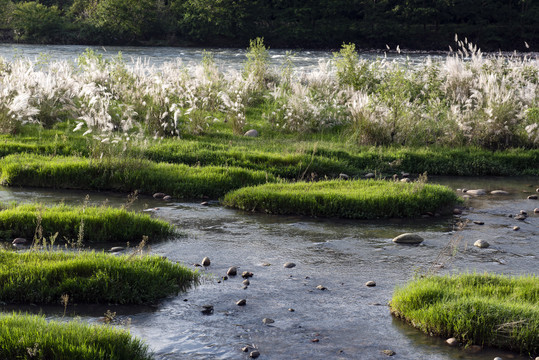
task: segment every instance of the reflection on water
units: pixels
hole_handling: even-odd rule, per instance
[[[159,359],[239,359],[248,357],[240,349],[244,346],[257,347],[265,359],[382,359],[381,350],[394,350],[400,359],[491,359],[497,356],[507,359],[527,359],[516,354],[486,349],[477,353],[447,347],[442,339],[428,337],[390,316],[387,304],[395,287],[406,283],[418,272],[431,268],[442,274],[470,271],[503,273],[512,275],[537,272],[539,245],[539,214],[532,214],[539,202],[526,199],[527,193],[539,186],[538,178],[430,178],[453,188],[507,190],[509,195],[489,195],[470,198],[463,216],[412,220],[358,221],[275,216],[247,213],[216,206],[205,207],[195,203],[165,202],[141,196],[134,206],[135,210],[158,208],[152,214],[175,224],[186,235],[163,242],[151,244],[151,252],[191,266],[207,256],[213,261],[210,267],[202,270],[206,277],[202,284],[182,294],[165,299],[154,309],[125,308],[115,310],[122,319],[130,318],[130,330],[149,344]],[[86,192],[9,188],[1,188],[0,201],[28,201],[81,203]],[[399,246],[390,240],[402,232],[417,232],[426,240],[418,246]],[[126,202],[126,195],[111,193],[91,193],[90,201],[120,206]],[[245,290],[240,276],[222,279],[230,265],[255,274]],[[92,322],[98,321],[104,308],[95,311],[79,304],[70,311]],[[506,215],[518,213],[522,208],[531,214],[524,222]],[[487,239],[491,245],[488,249],[477,249],[472,244],[477,239]],[[214,305],[214,314],[207,316],[200,312],[203,304]],[[63,310],[42,308],[43,312],[56,319]],[[469,222],[462,231],[454,231],[457,221]],[[445,252],[450,241],[457,245],[457,253]],[[242,307],[235,305],[239,299],[247,299],[247,305]],[[294,262],[296,267],[289,269],[283,267],[284,262]],[[263,317],[275,320],[270,326],[262,323]],[[368,280],[376,281],[376,288],[365,287]],[[484,225],[473,224],[474,220],[483,221]],[[519,231],[512,231],[515,225],[521,226]],[[328,290],[316,289],[321,284]]]

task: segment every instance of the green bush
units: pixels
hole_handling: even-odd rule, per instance
[[[511,277],[489,274],[463,274],[452,276],[431,276],[417,279],[405,286],[396,289],[390,304],[392,314],[403,319],[424,332],[435,336],[454,337],[464,344],[477,344],[483,346],[491,346],[513,350],[528,354],[533,357],[539,353],[539,283],[539,279],[535,276]]]
[[[129,255],[117,256],[94,252],[31,251],[22,253],[1,250],[0,255],[0,301],[8,303],[24,303],[61,304],[63,296],[69,296],[69,301],[75,303],[129,304],[147,304],[154,303],[158,300],[185,290],[191,286],[192,282],[198,279],[198,275],[185,267],[158,256],[149,256]]]
[[[288,214],[312,216],[335,217],[358,219],[365,219],[399,217],[413,217],[429,211],[434,212],[453,204],[458,201],[457,196],[449,189],[443,186],[418,183],[407,183],[373,180],[344,181],[340,180],[331,181],[268,184],[243,188],[225,195],[224,204],[228,206],[248,211],[256,211],[274,214]]]

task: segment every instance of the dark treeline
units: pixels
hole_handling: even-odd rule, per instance
[[[539,1],[535,0],[321,0],[65,0],[42,0],[35,2],[0,0],[0,40],[36,43],[173,45],[224,46],[245,46],[251,38],[264,37],[266,43],[276,47],[337,48],[344,42],[353,42],[364,48],[382,48],[386,46],[418,49],[445,49],[452,44],[454,33],[467,38],[485,50],[524,50],[526,41],[536,51],[539,45]]]

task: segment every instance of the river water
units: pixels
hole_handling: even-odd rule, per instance
[[[455,188],[507,190],[510,195],[487,195],[469,199],[461,216],[408,220],[355,221],[252,214],[216,206],[204,206],[190,202],[165,202],[141,196],[134,205],[135,210],[152,210],[153,215],[176,224],[183,234],[171,240],[151,244],[150,252],[182,263],[192,268],[207,255],[213,263],[207,269],[195,267],[204,274],[202,283],[186,292],[166,299],[155,307],[71,306],[68,313],[96,323],[106,310],[117,311],[117,320],[149,344],[158,359],[248,359],[248,354],[241,351],[244,346],[256,347],[261,353],[260,359],[383,359],[382,350],[394,350],[397,359],[470,359],[485,360],[500,356],[504,359],[528,359],[517,354],[486,348],[478,352],[446,346],[443,339],[429,337],[391,317],[387,304],[395,287],[406,283],[416,274],[431,268],[441,274],[486,271],[511,275],[537,273],[539,266],[539,214],[532,214],[539,202],[525,199],[539,186],[539,178],[433,178],[429,180]],[[87,192],[15,188],[0,188],[0,201],[81,204]],[[104,201],[116,207],[126,202],[126,195],[110,193],[90,193],[90,200],[97,205]],[[391,239],[403,232],[416,232],[426,240],[418,246],[403,246],[392,243]],[[243,290],[241,276],[221,280],[230,266],[238,266],[240,271],[253,271],[250,286]],[[25,309],[44,313],[51,318],[61,318],[64,308],[33,306]],[[471,245],[478,239],[488,240],[491,248],[479,249]],[[507,216],[517,214],[522,209],[530,215],[524,222]],[[215,306],[213,315],[202,315],[201,306],[207,304]],[[287,262],[294,262],[297,266],[288,270],[282,266]],[[452,253],[445,250],[451,242],[458,250]],[[247,306],[239,307],[235,302],[246,298]],[[272,318],[275,323],[264,325],[262,318]],[[375,287],[364,286],[369,279],[377,282]],[[457,231],[458,223],[469,221],[462,230]],[[475,225],[474,220],[484,221],[484,225]],[[514,225],[521,226],[519,231],[511,230]],[[318,290],[317,285],[323,285],[328,290]]]

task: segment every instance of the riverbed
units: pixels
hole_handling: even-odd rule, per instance
[[[203,206],[197,202],[166,202],[141,195],[132,209],[149,212],[176,225],[183,234],[165,242],[151,243],[148,251],[182,263],[205,274],[201,284],[184,293],[169,298],[154,307],[70,306],[68,316],[79,316],[90,322],[99,322],[106,310],[117,311],[116,324],[128,327],[133,334],[143,339],[155,353],[157,359],[248,359],[248,354],[241,351],[244,346],[259,349],[262,359],[384,359],[383,350],[393,350],[397,359],[491,359],[499,355],[504,359],[525,359],[529,357],[493,349],[473,350],[446,346],[443,339],[429,337],[392,317],[387,306],[395,287],[404,284],[418,274],[426,273],[491,272],[512,275],[536,273],[539,268],[539,214],[534,214],[533,209],[539,207],[539,201],[526,199],[539,187],[538,178],[430,178],[431,182],[445,184],[454,189],[506,190],[509,194],[472,197],[467,200],[463,214],[458,216],[364,221],[275,216],[241,212],[216,205]],[[0,201],[82,204],[87,192],[16,188],[0,188]],[[92,204],[107,203],[114,206],[125,204],[128,198],[120,193],[89,193]],[[420,245],[406,246],[394,244],[392,238],[404,232],[418,233],[426,240]],[[254,273],[245,289],[240,275],[223,280],[230,265]],[[44,313],[51,318],[61,318],[64,308],[31,306],[24,309]],[[472,245],[479,238],[491,243],[488,249],[479,249]],[[208,268],[194,266],[207,256],[212,260]],[[530,215],[522,222],[513,217],[523,209]],[[201,312],[203,305],[213,305],[215,311],[207,316]],[[246,306],[235,305],[239,299],[246,299]],[[376,281],[374,288],[365,286],[366,281]],[[283,267],[286,262],[296,263],[294,268]],[[263,318],[273,319],[273,323],[263,324]]]

